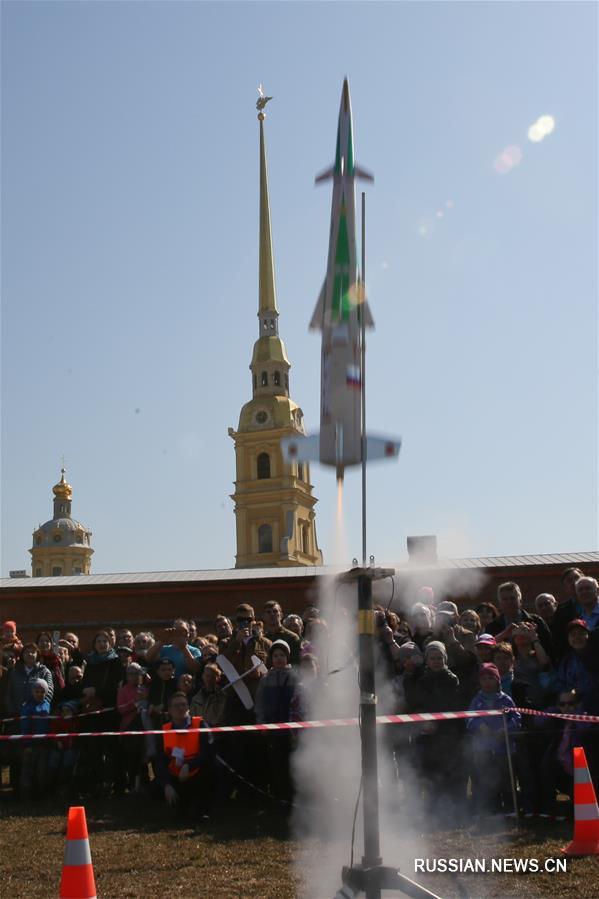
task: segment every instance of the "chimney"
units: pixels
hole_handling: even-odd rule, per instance
[[[425,535],[421,536],[407,536],[407,546],[409,561],[410,563],[425,564],[434,564],[438,562],[437,549],[437,539],[436,535]]]

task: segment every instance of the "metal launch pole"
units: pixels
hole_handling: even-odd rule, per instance
[[[362,567],[366,568],[367,550],[366,485],[366,466],[367,462],[366,453],[367,442],[366,433],[366,397],[365,388],[366,339],[365,314],[366,290],[365,267],[366,269],[365,254],[365,192],[361,192],[361,289],[360,304],[361,324],[361,353],[360,357],[361,401],[361,454],[362,476]]]
[[[362,891],[368,899],[381,899],[383,889],[398,890],[415,899],[440,899],[435,895],[400,873],[397,868],[385,867],[380,852],[380,836],[376,715],[377,705],[375,675],[375,621],[372,597],[372,580],[394,575],[394,569],[376,569],[371,565],[367,568],[366,487],[366,458],[365,343],[365,192],[361,193],[361,210],[362,220],[360,304],[361,326],[360,378],[361,382],[361,451],[362,473],[362,568],[355,568],[340,579],[344,582],[357,582],[358,598],[358,625],[361,765],[363,796],[364,852],[360,866],[342,869],[343,888],[336,894],[336,899],[351,899]]]

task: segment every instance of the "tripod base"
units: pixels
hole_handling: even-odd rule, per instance
[[[364,893],[368,899],[380,899],[381,891],[385,889],[399,891],[415,899],[439,899],[441,898],[400,873],[398,869],[381,865],[369,867],[358,865],[351,868],[345,866],[342,870],[343,887],[336,894],[335,899],[355,899],[360,893]]]

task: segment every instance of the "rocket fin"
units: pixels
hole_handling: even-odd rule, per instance
[[[308,436],[300,436],[286,437],[281,439],[281,447],[284,461],[288,464],[294,462],[306,462],[319,461],[320,443],[319,434]]]
[[[369,305],[367,299],[364,303],[365,326],[369,328],[374,328],[374,320],[371,313]]]
[[[354,174],[357,178],[371,182],[374,182],[374,175],[367,170],[357,165],[354,165]]]
[[[322,330],[324,323],[325,296],[326,292],[326,279],[325,277],[313,315],[310,321],[309,328],[312,330]]]
[[[366,454],[368,462],[380,459],[389,459],[396,458],[399,454],[401,443],[401,438],[389,438],[367,435],[366,440]]]
[[[322,183],[334,177],[335,171],[335,166],[333,165],[322,172],[315,177],[315,184]]]

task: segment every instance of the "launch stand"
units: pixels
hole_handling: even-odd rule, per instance
[[[364,893],[367,899],[381,899],[382,890],[396,890],[416,899],[440,899],[436,895],[400,873],[399,869],[384,866],[380,851],[378,780],[375,677],[374,656],[375,623],[372,599],[372,581],[379,578],[393,576],[393,569],[364,568],[355,568],[340,578],[344,583],[357,582],[358,604],[361,762],[363,801],[364,851],[361,864],[352,867],[346,866],[342,868],[342,881],[344,885],[336,895],[336,899],[352,899],[360,893]]]

